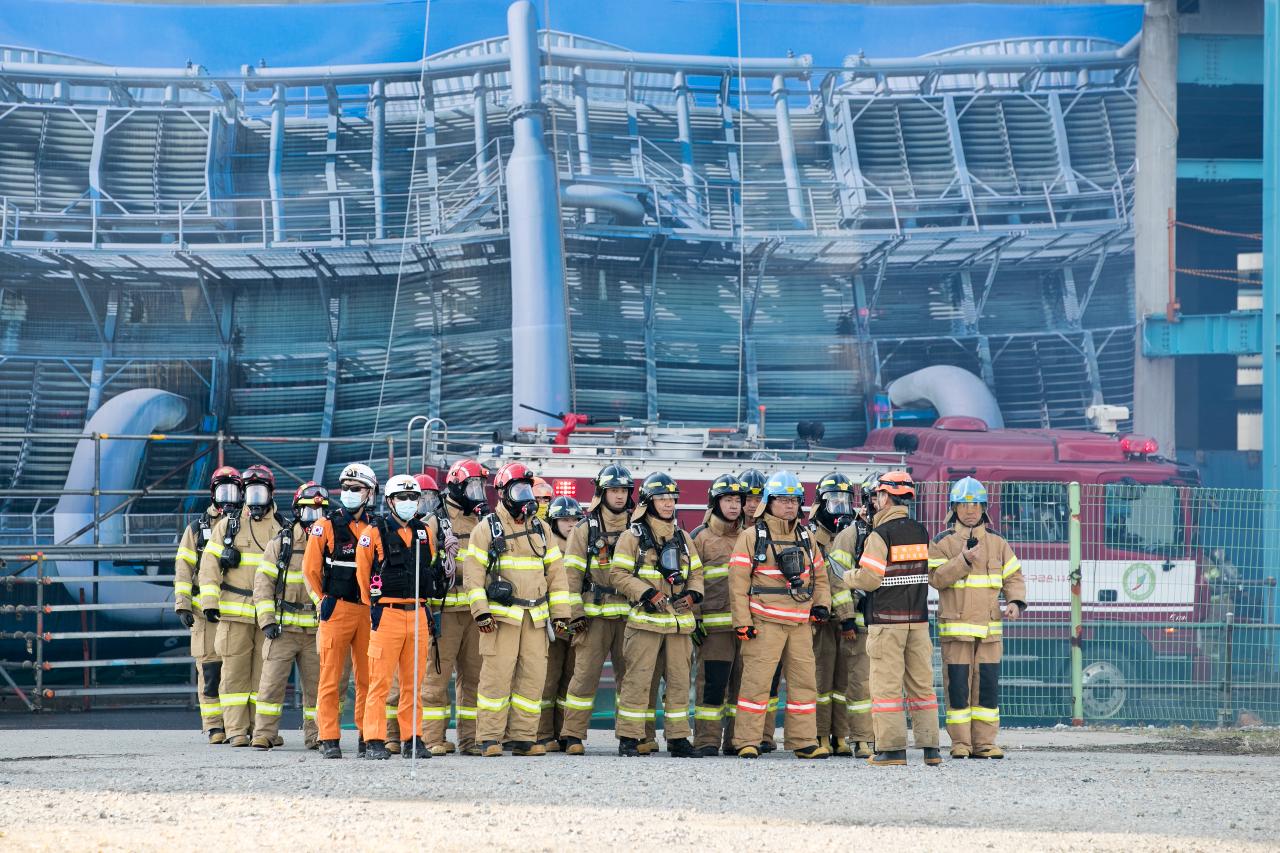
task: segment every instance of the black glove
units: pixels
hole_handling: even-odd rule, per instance
[[[206,608],[203,612],[204,616],[209,623],[216,623],[220,622],[220,611],[216,608]]]
[[[279,623],[271,623],[262,627],[262,630],[267,639],[273,640],[278,638],[281,633],[281,629]]]
[[[661,598],[659,591],[654,588],[647,588],[640,598],[640,603],[647,612],[658,612],[660,609],[659,605],[655,603],[655,599]]]
[[[825,623],[831,618],[830,610],[824,606],[819,605],[811,608],[811,613],[810,617],[812,622],[819,623]]]
[[[179,610],[177,613],[178,618],[187,629],[193,627],[195,620],[193,613],[189,610]]]
[[[855,618],[844,619],[840,623],[840,630],[843,637],[850,640],[855,639],[857,634],[857,623]]]
[[[375,605],[370,608],[371,624],[371,628],[373,631],[377,631],[384,608],[383,606]]]
[[[701,619],[697,619],[695,623],[695,628],[691,636],[693,644],[700,647],[702,643],[708,635]]]
[[[324,596],[320,604],[319,611],[319,615],[320,621],[327,621],[333,613],[336,606],[336,598],[329,596]]]

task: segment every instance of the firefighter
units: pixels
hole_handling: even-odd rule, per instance
[[[865,593],[857,590],[854,598],[856,638],[848,642],[845,693],[848,714],[847,727],[849,740],[853,741],[853,754],[855,758],[868,759],[873,755],[873,731],[871,718],[870,659],[867,653],[868,633],[865,618]],[[860,487],[861,501],[854,511],[852,522],[839,531],[829,547],[829,566],[832,572],[847,588],[871,528],[868,516],[869,499],[879,477],[872,476]]]
[[[317,699],[317,722],[323,758],[341,759],[339,716],[340,712],[339,686],[346,684],[345,671],[349,664],[355,679],[355,722],[357,726],[357,755],[362,758],[366,752],[365,740],[359,729],[363,725],[369,681],[368,658],[370,619],[368,608],[363,602],[356,578],[356,546],[371,516],[378,483],[373,470],[364,464],[352,463],[344,467],[339,477],[341,509],[311,526],[304,556],[304,577],[313,595],[320,597],[317,641],[320,663],[320,678]]]
[[[566,634],[557,634],[556,638],[550,642],[546,675],[541,703],[541,713],[538,731],[538,742],[548,752],[561,752],[561,745],[557,737],[563,723],[566,691],[573,673],[575,652],[571,637]],[[569,535],[584,516],[584,509],[573,497],[561,496],[554,499],[549,506],[547,516],[552,541],[564,554]],[[571,614],[574,597],[571,591]]]
[[[467,458],[455,461],[446,474],[445,516],[460,545],[454,547],[457,556],[446,561],[454,567],[453,585],[442,599],[435,600],[432,604],[440,612],[436,654],[427,672],[423,694],[423,737],[433,755],[442,756],[457,750],[463,755],[481,755],[476,739],[476,692],[481,667],[479,636],[464,587],[461,557],[465,557],[472,532],[481,518],[488,513],[486,483],[489,472],[475,460]],[[457,745],[447,740],[446,735],[450,714],[449,683],[456,673],[454,692]]]
[[[554,489],[546,480],[540,477],[535,477],[533,487],[535,498],[537,502],[537,517],[541,519],[547,519],[550,506],[555,497]]]
[[[175,609],[182,624],[191,630],[191,654],[196,660],[197,691],[202,727],[210,744],[223,744],[226,740],[219,695],[221,662],[214,650],[215,628],[210,628],[201,608],[198,593],[193,597],[193,580],[198,587],[199,562],[211,536],[213,526],[223,516],[239,515],[243,499],[243,483],[238,471],[229,465],[214,470],[210,483],[211,503],[201,516],[187,525],[182,535],[175,558]]]
[[[254,578],[266,547],[283,525],[273,502],[274,474],[264,466],[254,465],[243,472],[244,501],[249,517],[246,521],[239,515],[228,515],[218,521],[211,530],[211,537],[200,560],[199,578],[201,604],[208,622],[217,624],[214,647],[222,662],[219,695],[229,746],[249,747],[265,636],[258,628],[253,600]]]
[[[571,532],[565,551],[564,561],[574,619],[586,618],[584,635],[576,638],[573,673],[565,695],[565,712],[560,734],[566,754],[582,756],[605,659],[611,659],[615,686],[620,684],[625,672],[623,635],[630,604],[614,587],[610,579],[611,562],[618,538],[627,529],[632,508],[634,480],[630,471],[622,464],[612,463],[601,468],[594,479],[594,496],[587,508],[585,520]],[[656,749],[654,722],[646,724],[646,736],[640,747],[643,755]]]
[[[939,590],[938,625],[947,708],[946,721],[953,758],[1001,759],[1005,753],[994,743],[999,729],[999,684],[1003,620],[1015,621],[1026,611],[1025,586],[1020,563],[1007,541],[989,529],[987,490],[978,480],[965,476],[950,489],[948,528],[935,537],[929,548],[929,584]]]
[[[316,642],[317,622],[316,600],[306,588],[303,575],[303,558],[310,528],[325,516],[329,503],[327,490],[313,482],[306,482],[295,491],[292,502],[293,518],[267,545],[254,577],[253,598],[257,623],[265,637],[252,746],[264,750],[277,745],[279,724],[288,680],[296,663],[299,675],[299,688],[303,701],[303,728],[305,749],[317,749],[319,744],[318,728],[315,721],[319,670],[319,659]]]
[[[916,495],[913,479],[906,471],[891,471],[879,476],[872,493],[873,531],[867,536],[858,565],[852,576],[852,587],[868,593],[865,607],[871,665],[870,680],[875,753],[869,761],[874,766],[906,765],[906,733],[904,710],[909,713],[915,746],[923,748],[925,765],[940,765],[937,700],[933,685],[932,648],[928,625],[929,535],[924,526],[909,517],[907,505]]]
[[[728,689],[738,645],[734,631],[729,595],[728,562],[741,529],[745,484],[737,475],[730,473],[715,478],[708,491],[708,509],[703,523],[690,534],[699,554],[705,561],[703,567],[704,597],[693,639],[697,647],[697,670],[695,687],[694,746],[704,758],[719,754],[723,738],[726,755],[731,750],[731,742],[724,734],[726,714],[729,704]]]
[[[545,748],[536,743],[548,654],[548,619],[555,633],[571,632],[571,607],[560,551],[536,514],[532,472],[521,463],[509,463],[500,469],[493,480],[502,502],[476,524],[464,564],[464,585],[480,638],[481,670],[477,695],[477,735],[484,757],[502,756],[504,732],[513,755],[520,756],[546,755]]]
[[[385,707],[393,679],[399,674],[398,720],[401,726],[401,754],[406,758],[431,758],[431,754],[421,737],[422,724],[419,700],[431,639],[430,599],[446,592],[443,571],[437,571],[436,541],[433,526],[419,516],[420,485],[412,475],[391,476],[384,490],[388,513],[371,518],[356,545],[357,582],[363,601],[370,606],[371,632],[369,643],[370,682],[363,725],[368,759],[388,759],[391,753],[386,747],[387,717]]]
[[[731,610],[737,638],[742,642],[742,672],[737,704],[734,745],[740,758],[758,758],[768,716],[770,692],[780,662],[788,684],[785,711],[785,747],[802,759],[826,759],[831,751],[817,742],[816,719],[817,695],[811,623],[824,624],[830,617],[830,593],[823,559],[799,515],[805,489],[795,475],[782,469],[768,478],[751,526],[741,531],[730,559]]]
[[[849,757],[855,755],[847,740],[849,720],[847,694],[849,659],[858,635],[853,595],[831,557],[832,543],[840,531],[852,524],[854,485],[843,473],[831,472],[819,481],[815,503],[810,520],[810,532],[824,558],[831,595],[832,620],[814,626],[814,652],[816,668],[818,702],[816,720],[819,742],[830,742],[832,755]]]
[[[631,526],[620,535],[611,563],[610,582],[632,604],[623,635],[625,669],[616,698],[618,754],[638,757],[647,719],[657,717],[652,702],[655,671],[661,672],[666,684],[664,696],[665,727],[664,732],[668,752],[675,758],[701,758],[689,739],[689,696],[692,636],[696,626],[696,612],[703,599],[704,582],[700,556],[691,538],[680,528],[676,514],[679,485],[666,473],[652,473],[642,483]]]

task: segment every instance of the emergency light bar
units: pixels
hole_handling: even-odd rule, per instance
[[[1126,454],[1132,456],[1145,456],[1157,453],[1159,449],[1158,442],[1154,439],[1146,436],[1130,434],[1120,438],[1120,448]]]

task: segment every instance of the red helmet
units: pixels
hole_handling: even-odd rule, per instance
[[[326,489],[313,481],[308,481],[299,486],[293,497],[293,504],[295,508],[303,506],[319,507],[323,508],[328,507],[329,503],[328,493]]]
[[[446,482],[450,484],[461,483],[472,477],[487,478],[488,472],[480,463],[473,459],[460,459],[452,465],[447,473]]]
[[[210,492],[216,491],[217,486],[223,483],[232,483],[243,486],[243,480],[239,471],[235,468],[231,466],[221,466],[214,471],[211,477],[210,486]]]
[[[414,476],[419,486],[420,490],[425,491],[439,491],[436,480],[429,474],[423,473]]]
[[[872,492],[885,492],[894,496],[910,498],[914,498],[916,493],[914,481],[908,472],[900,470],[894,470],[881,475]]]
[[[245,470],[243,476],[243,481],[246,487],[251,484],[260,483],[266,485],[274,492],[275,486],[275,478],[270,469],[263,465],[253,465]]]
[[[544,479],[540,477],[534,477],[533,488],[535,497],[539,499],[546,498],[550,500],[555,498],[554,488]]]
[[[514,462],[505,465],[498,471],[494,479],[494,487],[501,493],[508,485],[521,480],[527,481],[532,485],[536,478],[530,469],[522,463]]]

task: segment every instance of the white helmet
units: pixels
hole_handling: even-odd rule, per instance
[[[392,495],[401,494],[412,494],[415,501],[421,494],[421,489],[415,477],[407,474],[392,476],[387,482],[384,491],[387,501],[390,502]]]
[[[366,465],[359,463],[351,463],[344,467],[340,475],[339,482],[354,480],[366,486],[370,489],[376,491],[378,484],[374,471]]]

